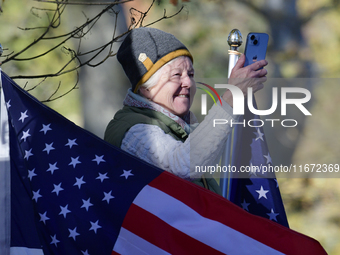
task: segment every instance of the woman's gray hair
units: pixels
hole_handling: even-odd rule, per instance
[[[165,64],[152,75],[146,82],[141,85],[139,89],[143,88],[146,89],[150,89],[156,85],[159,81],[163,72],[164,68],[172,63],[177,59],[181,58],[185,58],[187,56],[180,56],[178,57],[173,59]]]

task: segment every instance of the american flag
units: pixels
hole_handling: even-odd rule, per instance
[[[252,114],[245,105],[245,113],[244,118],[238,122],[246,124],[238,124],[235,129],[234,145],[231,164],[238,169],[247,166],[250,171],[242,174],[242,176],[235,174],[231,180],[230,200],[241,207],[245,210],[251,213],[274,221],[284,226],[289,227],[277,180],[275,177],[275,172],[265,172],[265,170],[273,166],[272,160],[269,151],[262,126],[263,124],[259,116]],[[254,97],[253,101],[256,109],[256,103]]]
[[[39,102],[20,88],[5,74],[1,73],[2,89],[7,110],[9,123],[9,141],[3,137],[7,134],[6,128],[2,130],[1,148],[9,142],[10,150],[10,168],[4,169],[11,173],[11,211],[10,232],[10,254],[86,254],[90,255],[105,254],[299,254],[326,254],[317,241],[268,220],[250,214],[220,196],[145,163],[108,144],[99,138],[82,129]],[[0,241],[7,238],[0,235]],[[0,247],[3,252],[7,247]],[[2,119],[7,114],[1,114]],[[7,245],[1,242],[1,246]]]

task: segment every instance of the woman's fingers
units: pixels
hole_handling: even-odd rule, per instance
[[[266,76],[267,74],[267,70],[263,68],[264,69],[260,69],[253,72],[253,78],[257,78]]]
[[[245,61],[245,57],[243,54],[239,59],[232,71],[230,78],[253,78],[265,76],[267,74],[267,70],[266,70],[262,68],[268,64],[267,60],[262,60],[252,64],[246,67],[243,67]]]
[[[241,54],[241,55],[236,63],[234,67],[235,71],[237,69],[239,69],[243,67],[245,62],[245,58],[244,54]]]
[[[234,85],[241,89],[246,96],[248,88],[252,88],[252,92],[254,93],[259,90],[260,90],[264,87],[263,83],[267,81],[267,71],[264,67],[269,63],[265,60],[261,60],[254,63],[248,66],[244,67],[245,60],[245,56],[241,55],[239,59],[235,65],[232,71],[229,79],[229,83]],[[229,95],[226,91],[225,96],[227,100]]]
[[[259,61],[258,61],[250,65],[249,66],[250,69],[254,71],[256,71],[262,68],[268,64],[269,63],[265,60],[261,60]]]

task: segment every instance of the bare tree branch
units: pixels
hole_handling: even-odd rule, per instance
[[[183,6],[175,13],[168,16],[165,9],[162,17],[145,25],[144,24],[145,19],[150,12],[156,0],[153,0],[148,9],[144,12],[138,10],[134,8],[130,8],[131,20],[132,22],[127,31],[117,35],[117,25],[119,12],[113,9],[115,5],[132,1],[131,0],[119,1],[104,3],[90,3],[90,5],[107,5],[93,17],[89,19],[84,13],[85,21],[80,26],[67,33],[58,34],[52,31],[58,31],[62,21],[62,16],[68,5],[77,4],[86,4],[79,2],[69,2],[66,0],[57,1],[41,0],[35,0],[38,2],[50,3],[55,5],[54,9],[36,8],[31,9],[35,16],[39,16],[39,12],[45,12],[47,19],[47,25],[28,28],[19,28],[24,31],[41,30],[43,31],[30,43],[19,51],[8,53],[2,57],[6,58],[1,63],[5,64],[11,61],[18,61],[22,62],[35,60],[48,55],[57,49],[62,49],[62,51],[70,56],[69,60],[58,67],[58,70],[48,73],[28,75],[15,75],[10,77],[13,79],[43,79],[30,89],[31,91],[41,85],[46,79],[60,76],[69,73],[76,72],[78,78],[76,83],[70,90],[63,94],[64,96],[77,87],[79,76],[78,71],[82,66],[96,67],[102,64],[108,59],[117,53],[112,51],[113,45],[121,39],[135,27],[146,26],[150,26],[165,19],[169,19],[177,15],[183,10]],[[104,14],[115,15],[115,24],[112,33],[111,39],[107,42],[95,48],[82,52],[82,41],[90,32]],[[53,46],[38,54],[34,53],[34,56],[26,56],[31,52],[33,48],[47,41],[53,42]],[[61,83],[59,83],[57,88],[45,102],[55,100],[61,96],[54,97],[61,87]],[[71,42],[76,45],[75,48],[65,47],[66,42]]]
[[[41,101],[44,103],[54,101],[61,98],[66,95],[73,91],[73,90],[78,89],[79,77],[79,73],[77,70],[76,74],[77,72],[77,79],[75,84],[67,91],[58,96],[53,98],[53,97],[59,90],[61,86],[61,82],[59,82],[57,89],[52,93],[48,99]]]
[[[133,1],[134,0],[123,0],[125,1],[108,2],[71,2],[69,1],[65,4],[72,5],[105,5],[114,5],[121,4]],[[60,1],[56,1],[40,0],[34,0],[37,2],[51,3],[56,4],[60,3]]]
[[[147,27],[152,25],[161,21],[161,20],[168,19],[172,18],[180,13],[184,8],[183,4],[180,9],[175,13],[169,16],[166,15],[166,9],[164,9],[163,17],[159,18],[159,19],[152,22],[146,25],[145,26]]]

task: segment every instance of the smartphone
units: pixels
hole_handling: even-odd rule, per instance
[[[252,32],[247,35],[247,37],[246,44],[244,53],[246,58],[244,66],[247,66],[257,61],[265,59],[267,48],[269,38],[268,34],[264,33],[256,33]]]

